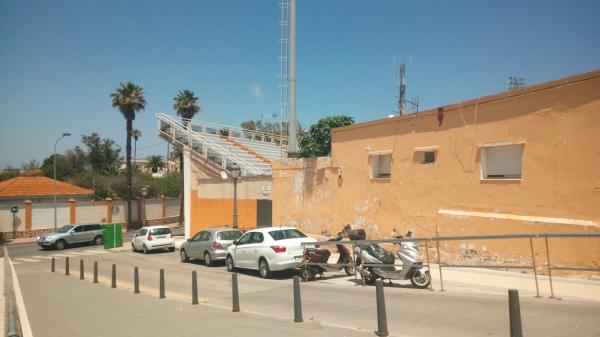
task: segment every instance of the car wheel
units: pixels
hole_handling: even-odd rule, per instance
[[[226,259],[226,268],[228,272],[233,272],[235,269],[234,261],[231,255],[228,255]]]
[[[261,277],[265,279],[270,278],[271,274],[267,261],[265,259],[261,259],[259,262],[259,272]]]
[[[209,252],[205,252],[204,257],[204,262],[205,266],[211,266],[212,264],[212,260],[211,256]]]
[[[149,252],[147,247],[145,246],[147,245],[143,245],[143,252],[144,254],[148,254],[148,252]]]
[[[133,243],[131,245],[132,252],[135,252],[133,253],[137,252],[137,251]]]
[[[98,235],[94,238],[93,243],[96,245],[102,245],[103,243],[103,237],[100,235]]]
[[[63,250],[66,246],[66,241],[61,239],[62,240],[58,240],[55,244],[55,248],[58,250]]]
[[[189,258],[187,254],[185,249],[182,249],[180,253],[181,261],[185,263],[188,262],[189,262]]]

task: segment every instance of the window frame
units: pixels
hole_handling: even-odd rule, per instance
[[[385,151],[377,151],[369,153],[369,163],[370,179],[375,180],[387,180],[391,179],[392,175],[393,154],[393,150],[387,150]],[[380,166],[381,168],[380,162],[381,158],[385,156],[389,156],[389,174],[382,176],[380,172]],[[377,161],[376,166],[377,176],[374,176],[374,162]]]

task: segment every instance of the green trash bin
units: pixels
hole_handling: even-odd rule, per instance
[[[104,248],[106,249],[118,247],[122,247],[123,245],[122,228],[122,224],[107,224],[103,226],[103,236]]]

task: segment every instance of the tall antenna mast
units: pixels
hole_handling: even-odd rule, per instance
[[[280,29],[280,36],[279,40],[280,46],[280,54],[279,59],[280,63],[279,86],[280,92],[279,113],[275,113],[274,117],[280,116],[280,130],[282,137],[285,132],[284,126],[288,120],[288,105],[287,103],[289,94],[288,77],[288,61],[289,39],[289,0],[282,0],[279,4],[281,15],[279,23]]]
[[[510,76],[508,78],[508,90],[514,90],[525,86],[526,84],[526,78],[524,77]]]
[[[296,0],[290,0],[289,7],[289,72],[288,76],[289,88],[289,110],[288,133],[288,154],[297,152],[297,129],[296,106]]]

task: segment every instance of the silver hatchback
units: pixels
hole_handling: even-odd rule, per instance
[[[187,262],[191,259],[202,259],[207,267],[211,265],[216,261],[225,260],[227,253],[227,248],[232,244],[234,240],[238,239],[242,234],[240,230],[224,227],[222,228],[211,228],[199,232],[182,244],[180,249],[181,261],[183,262]]]

